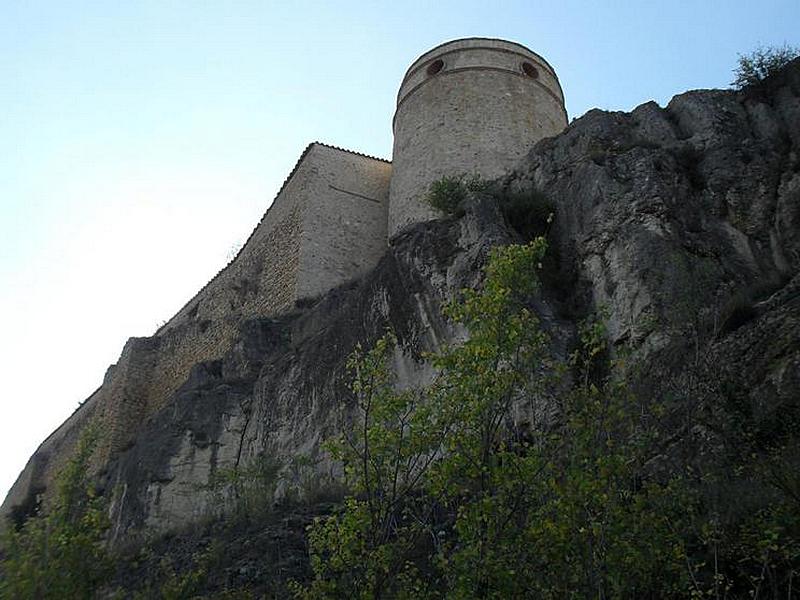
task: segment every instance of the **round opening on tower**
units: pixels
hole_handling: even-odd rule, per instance
[[[428,76],[432,76],[437,74],[443,69],[444,65],[444,61],[441,59],[437,59],[428,66],[426,71]]]
[[[522,62],[522,69],[525,75],[531,78],[536,79],[539,77],[539,73],[535,66],[529,62]]]

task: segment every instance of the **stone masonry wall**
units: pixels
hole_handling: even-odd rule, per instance
[[[2,508],[3,513],[26,502],[27,496],[48,486],[89,422],[98,422],[104,435],[93,462],[98,470],[116,453],[128,447],[147,418],[161,408],[184,382],[195,364],[220,358],[229,349],[243,319],[255,316],[276,314],[292,309],[299,298],[317,295],[356,276],[375,265],[385,250],[390,162],[315,143],[307,147],[272,204],[235,259],[219,273],[152,337],[128,339],[117,363],[109,369],[102,385],[67,422],[43,443],[29,462]]]
[[[520,45],[499,40],[472,38],[445,44],[423,55],[410,68],[400,88],[394,123],[393,177],[391,183],[388,234],[392,237],[408,224],[433,218],[434,211],[420,201],[432,182],[446,175],[474,174],[487,179],[499,178],[520,161],[537,141],[558,133],[568,124],[561,89],[554,71],[541,57]]]
[[[286,308],[294,301],[299,253],[301,205],[308,200],[302,184],[303,173],[309,170],[306,151],[267,212],[235,259],[220,272],[151,338],[136,338],[129,340],[113,373],[101,391],[105,398],[98,415],[108,435],[101,453],[103,459],[126,447],[144,419],[164,405],[172,394],[186,379],[192,366],[199,362],[217,359],[229,348],[241,319],[258,314],[271,314]]]
[[[301,236],[301,257],[297,293],[298,297],[314,297],[347,280],[362,274],[375,265],[387,249],[387,219],[389,180],[393,169],[390,163],[320,145],[313,149],[314,177],[309,183],[314,189],[315,202],[306,203]]]
[[[200,362],[220,358],[229,347],[242,319],[260,315],[276,314],[292,308],[297,298],[319,294],[357,275],[376,263],[385,250],[388,183],[391,165],[387,162],[315,143],[307,148],[266,214],[234,260],[224,269],[151,338],[133,339],[126,345],[103,411],[111,437],[111,452],[122,449],[146,417],[160,408],[186,379],[192,366]],[[356,188],[370,201],[339,190]]]

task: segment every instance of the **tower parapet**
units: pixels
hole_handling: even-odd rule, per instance
[[[542,57],[518,43],[486,38],[466,38],[445,43],[421,55],[407,71],[399,90],[394,123],[393,171],[390,187],[388,234],[392,237],[409,224],[434,218],[435,212],[421,201],[431,182],[444,176],[476,174],[484,178],[497,178],[515,164],[539,140],[559,133],[567,124],[563,93],[554,70]]]

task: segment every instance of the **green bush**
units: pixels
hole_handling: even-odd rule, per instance
[[[442,213],[452,216],[462,216],[464,212],[463,203],[469,192],[478,192],[485,189],[486,183],[477,175],[470,176],[460,175],[458,176],[445,176],[431,183],[428,192],[424,198],[425,202]]]
[[[547,227],[555,210],[552,201],[542,192],[535,189],[523,191],[499,191],[491,188],[489,183],[477,176],[458,175],[460,176],[446,176],[432,183],[423,201],[445,215],[460,217],[464,214],[464,202],[470,192],[488,192],[495,198],[508,224],[520,234],[524,239],[529,240],[546,232]]]
[[[732,86],[739,90],[756,85],[785,66],[792,60],[800,56],[800,48],[785,44],[777,47],[760,47],[745,55],[740,54],[738,58],[738,64],[734,72],[735,77]]]
[[[309,534],[314,580],[306,587],[295,587],[298,598],[473,598],[666,597],[688,586],[682,519],[689,503],[680,480],[659,483],[642,479],[642,467],[648,457],[645,441],[651,430],[642,425],[642,409],[622,385],[611,381],[596,382],[588,375],[605,351],[605,330],[595,321],[585,328],[580,352],[570,365],[553,365],[547,355],[548,340],[527,303],[538,286],[537,269],[546,249],[542,237],[529,244],[495,249],[488,264],[483,290],[465,290],[462,300],[446,307],[446,315],[470,331],[469,340],[429,357],[438,370],[439,378],[427,389],[396,391],[388,363],[393,337],[383,338],[371,352],[358,354],[352,362],[358,408],[353,430],[331,444],[334,456],[343,462],[352,493],[340,511],[315,523]],[[560,404],[561,421],[556,427],[508,419],[514,413],[534,415],[564,367],[576,369],[578,383]]]
[[[52,507],[30,518],[18,529],[9,527],[2,542],[4,555],[0,569],[0,597],[10,599],[34,599],[93,598],[98,587],[104,583],[111,565],[105,546],[105,534],[109,525],[104,503],[95,491],[88,474],[88,464],[98,440],[98,429],[91,427],[81,438],[75,452],[57,479],[57,494]]]

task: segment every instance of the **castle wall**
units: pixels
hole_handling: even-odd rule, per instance
[[[237,256],[151,338],[130,338],[115,366],[109,370],[101,388],[44,443],[25,470],[1,511],[7,512],[11,505],[25,502],[31,491],[46,487],[88,423],[98,421],[105,434],[94,464],[99,469],[111,456],[127,447],[149,416],[162,409],[196,364],[221,358],[230,348],[244,318],[276,315],[294,308],[298,300],[315,297],[372,269],[385,252],[388,239],[409,224],[436,216],[419,201],[431,182],[443,176],[474,173],[488,179],[500,176],[526,153],[536,141],[559,132],[567,124],[562,95],[555,72],[542,58],[520,45],[499,40],[473,38],[446,43],[422,55],[409,69],[400,88],[394,124],[394,163],[316,143],[308,145],[273,202]]]
[[[151,338],[129,339],[118,362],[92,399],[93,414],[106,432],[98,462],[127,446],[144,420],[161,408],[186,379],[193,364],[221,358],[233,342],[242,319],[260,315],[274,315],[293,308],[298,299],[315,297],[373,268],[385,251],[388,237],[409,223],[435,216],[418,201],[430,182],[446,174],[468,173],[480,167],[480,175],[489,178],[498,176],[525,153],[535,141],[560,130],[566,122],[561,91],[555,74],[542,58],[519,45],[496,40],[470,39],[447,43],[422,55],[409,69],[399,91],[395,124],[394,164],[314,142],[306,148],[267,212],[233,261],[221,271]],[[530,77],[520,69],[524,61],[536,67],[536,78]],[[429,67],[439,59],[442,69],[431,75]],[[45,470],[38,467],[36,479],[46,480]]]
[[[318,201],[306,204],[301,235],[301,258],[296,292],[298,297],[314,297],[347,280],[362,274],[375,265],[387,248],[387,219],[389,182],[392,170],[390,163],[324,146],[317,146],[314,150],[315,177],[308,183],[313,186]]]
[[[278,313],[290,308],[298,298],[319,294],[360,274],[377,263],[386,246],[386,220],[391,164],[385,161],[314,142],[306,149],[274,201],[235,259],[159,330],[159,335],[182,324]]]
[[[235,259],[220,272],[151,338],[133,338],[126,344],[119,361],[98,392],[101,398],[98,417],[107,433],[100,454],[101,461],[127,445],[145,418],[159,410],[186,379],[193,365],[222,357],[237,334],[239,323],[246,318],[279,314],[292,308],[299,298],[317,295],[358,275],[376,264],[386,247],[386,221],[391,165],[385,161],[314,143],[307,148],[272,204]]]
[[[444,44],[424,54],[411,65],[400,87],[394,125],[393,177],[391,182],[388,233],[390,238],[409,224],[434,218],[437,214],[421,201],[430,184],[443,176],[474,175],[489,179],[501,176],[511,168],[541,139],[558,133],[568,124],[561,89],[554,71],[540,56],[515,43],[481,38],[471,38]]]

